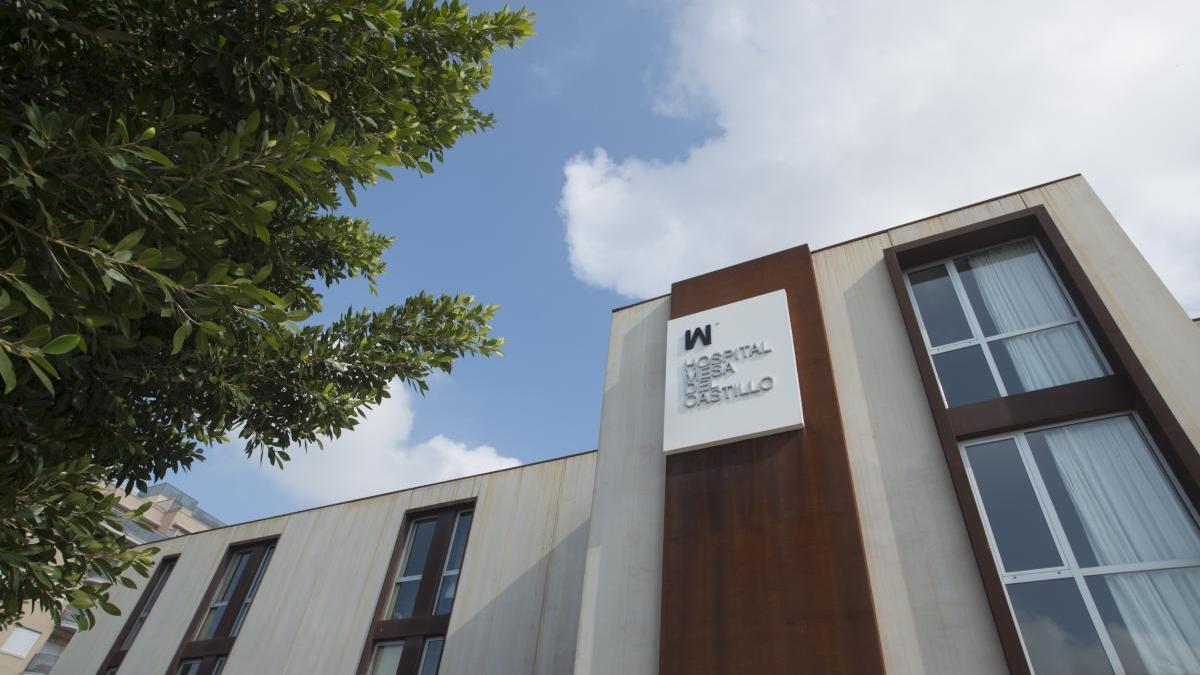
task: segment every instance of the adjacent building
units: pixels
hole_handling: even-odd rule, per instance
[[[145,492],[127,492],[115,486],[105,490],[120,497],[115,510],[123,529],[122,535],[130,545],[146,544],[167,538],[223,526],[222,522],[198,508],[197,500],[166,482],[150,486]],[[74,636],[78,629],[73,610],[69,608],[62,614],[61,621],[56,624],[48,612],[31,606],[18,623],[0,631],[0,675],[19,675],[50,672],[66,645]],[[128,515],[147,502],[151,504],[150,508],[136,519]]]
[[[670,294],[613,311],[597,451],[164,540],[154,576],[138,588],[113,591],[123,616],[106,617],[67,646],[55,675],[403,675],[532,674],[619,675],[753,673],[936,675],[1200,673],[1200,396],[1200,333],[1081,176],[1074,176],[821,249],[793,248],[673,284]]]

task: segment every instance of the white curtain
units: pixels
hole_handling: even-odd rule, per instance
[[[1024,240],[995,248],[969,257],[970,268],[977,283],[984,307],[975,309],[990,316],[998,334],[1073,318],[1073,313],[1055,278],[1032,240]],[[1078,325],[1071,325],[1010,338],[991,348],[1006,350],[1015,368],[1021,391],[1029,391],[1103,376],[1104,369]]]
[[[1104,370],[1077,323],[1012,337],[991,345],[993,349],[1002,349],[1007,353],[1014,366],[1020,385],[1020,391],[1029,391],[1104,376]],[[1006,382],[1011,393],[1017,393],[1011,383]]]
[[[1072,318],[1073,313],[1056,280],[1032,240],[1023,240],[998,247],[968,257],[971,270],[979,288],[987,314],[993,319],[998,334]]]
[[[1195,675],[1200,672],[1200,574],[1200,568],[1177,569],[1112,575],[1103,577],[1114,599],[1132,641],[1146,667],[1147,675]]]
[[[1045,441],[1099,565],[1200,559],[1200,536],[1195,523],[1154,458],[1140,431],[1129,417],[1116,417],[1037,432]],[[1150,674],[1196,675],[1200,669],[1200,567],[1105,576],[1107,583],[1131,637]]]

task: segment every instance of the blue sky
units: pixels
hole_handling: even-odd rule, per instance
[[[364,191],[352,212],[396,238],[377,298],[359,284],[344,284],[327,294],[327,309],[385,306],[419,290],[468,293],[502,306],[495,331],[507,339],[504,358],[465,360],[424,399],[401,393],[323,453],[298,457],[285,472],[258,466],[229,448],[214,448],[206,464],[170,479],[223,521],[234,522],[596,447],[610,309],[666,291],[672,281],[801,242],[819,246],[1075,172],[1083,172],[1189,312],[1200,313],[1200,215],[1193,197],[1199,185],[1200,48],[1187,29],[1200,23],[1197,3],[1153,0],[1136,4],[1069,0],[1049,6],[1033,0],[894,3],[695,0],[619,0],[595,3],[533,1],[539,35],[495,60],[495,80],[478,102],[498,117],[495,129],[463,139],[433,176],[408,175]]]

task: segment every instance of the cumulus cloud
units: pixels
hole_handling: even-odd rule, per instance
[[[1200,8],[1195,1],[1013,0],[1009,2],[920,0],[909,3],[773,0],[732,4],[723,0],[662,0],[669,19],[671,50],[649,104],[659,115],[711,115],[720,131],[672,162],[637,156],[613,158],[600,146],[567,161],[561,203],[573,269],[581,280],[639,298],[666,292],[671,281],[803,242],[817,247],[1015,189],[1082,171],[1182,302],[1193,313],[1200,311],[1200,134],[1200,42],[1194,39]]]
[[[266,465],[261,469],[265,476],[304,505],[326,504],[520,465],[520,460],[500,454],[494,447],[486,445],[471,447],[440,434],[416,443],[411,438],[414,416],[414,396],[404,385],[392,384],[391,397],[369,412],[355,429],[325,444],[325,449],[296,450],[291,452],[292,459],[282,471]]]

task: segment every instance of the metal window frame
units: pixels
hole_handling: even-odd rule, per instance
[[[1083,319],[1078,306],[1051,262],[1040,239],[1035,236],[1022,236],[1000,243],[992,244],[949,256],[903,270],[904,284],[914,311],[925,349],[931,359],[938,354],[966,349],[979,344],[1001,399],[1010,395],[992,355],[990,344],[1011,338],[1069,325],[1078,325],[1089,347],[1104,371],[1104,376],[1113,374],[1113,370],[1087,324]],[[1022,241],[1033,241],[1039,256],[1072,312],[1072,318],[988,336],[983,333],[976,309],[971,301],[956,265],[957,260]],[[945,269],[971,333],[970,338],[934,347],[927,332],[924,318],[910,278],[910,274],[937,267]],[[950,405],[939,374],[938,385],[944,404]]]
[[[435,592],[433,611],[437,614],[437,607],[441,597],[442,588],[447,577],[455,577],[456,581],[460,578],[462,567],[465,562],[466,542],[464,546],[463,557],[459,562],[458,567],[452,570],[449,568],[450,562],[450,552],[453,548],[454,541],[464,516],[470,515],[474,524],[474,509],[463,509],[456,512],[446,552],[445,560]],[[457,597],[457,586],[456,586],[454,598],[451,598],[450,606],[445,613],[449,614],[452,610],[454,601]],[[469,541],[469,529],[467,537]],[[424,656],[421,658],[423,664]]]
[[[386,620],[393,617],[399,597],[399,589],[402,584],[409,581],[417,581],[419,587],[425,571],[425,564],[418,573],[405,576],[400,576],[409,563],[416,532],[419,525],[428,522],[434,522],[434,535],[431,535],[431,545],[427,555],[432,555],[432,537],[436,534],[438,514],[434,514],[416,518],[406,525],[407,531],[403,550],[392,586],[391,598],[387,605],[384,615],[378,618]]]
[[[180,554],[171,554],[159,559],[151,576],[133,608],[125,624],[117,635],[97,670],[97,675],[105,675],[110,671],[118,670],[126,655],[135,642],[137,636],[169,581],[180,560]]]
[[[196,639],[203,623],[210,610],[215,606],[241,607],[249,593],[250,587],[257,577],[260,584],[281,538],[277,534],[232,543],[227,547],[204,595],[172,660],[166,675],[174,675],[181,664],[199,659],[200,666],[194,675],[215,675],[219,663],[223,667],[236,643],[237,635],[231,632],[238,615],[224,611],[212,638]],[[235,582],[231,582],[233,590],[228,600],[214,602],[213,599],[230,565],[238,556],[248,551],[250,555],[245,567],[254,570],[247,575],[245,569]],[[262,578],[258,573],[261,568]]]
[[[1200,515],[1189,499],[1139,415],[1134,410],[1021,429],[1006,433],[971,439],[958,444],[962,459],[993,559],[1000,576],[1009,610],[1012,614],[1023,651],[1030,669],[1034,669],[1020,624],[1016,620],[1009,590],[1011,586],[1042,581],[1071,579],[1075,583],[1085,608],[1115,675],[1125,675],[1126,671],[1087,583],[1088,577],[1135,572],[1143,572],[1200,567],[1200,558],[1194,558],[1114,565],[1098,565],[1085,568],[1079,564],[1034,456],[1026,435],[1045,430],[1063,428],[1106,419],[1127,418],[1133,423],[1156,465],[1200,533]],[[1010,572],[1005,569],[967,451],[972,447],[1002,440],[1012,440],[1015,444],[1027,477],[1030,481],[1041,512],[1063,565],[1058,567]]]
[[[474,498],[460,500],[407,510],[387,569],[384,574],[381,591],[356,671],[357,675],[367,675],[374,664],[376,646],[389,642],[404,642],[404,649],[397,675],[413,675],[417,673],[427,642],[436,639],[445,639],[449,625],[450,613],[435,614],[437,594],[445,571],[450,546],[461,512],[477,513]],[[407,563],[417,523],[436,519],[435,530],[430,543],[429,554],[423,566],[412,616],[392,620],[389,613],[394,606],[396,590],[401,580],[416,579],[415,575],[399,577]]]

